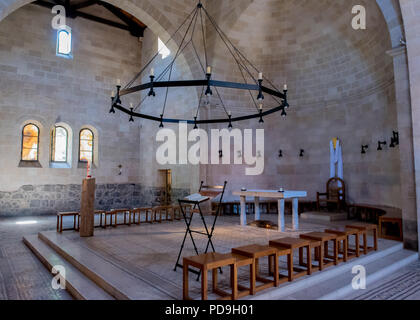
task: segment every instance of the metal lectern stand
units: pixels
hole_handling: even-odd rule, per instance
[[[208,252],[210,246],[214,253],[215,249],[212,240],[213,235],[218,216],[220,215],[221,205],[226,187],[227,183],[226,180],[223,186],[204,186],[202,181],[200,186],[199,193],[202,197],[195,201],[186,199],[178,200],[184,220],[186,224],[186,229],[185,233],[178,256],[175,266],[174,271],[176,271],[178,266],[182,269],[183,265],[179,263],[186,240],[188,234],[192,241],[196,254],[199,255],[199,253],[193,237],[193,233],[203,235],[205,235],[208,239],[204,254]],[[210,232],[205,219],[203,213],[200,207],[200,204],[210,200],[210,199],[218,196],[220,195],[219,203],[216,210],[212,226]],[[191,229],[191,225],[194,214],[197,208],[204,226],[205,232],[194,230]],[[185,211],[185,205],[194,205],[189,218],[188,218]],[[191,272],[196,274],[200,277],[200,272],[194,270],[190,270]]]

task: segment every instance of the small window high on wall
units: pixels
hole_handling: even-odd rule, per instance
[[[94,157],[93,159],[94,151],[94,136],[93,132],[89,129],[83,129],[80,131],[79,146],[79,162],[88,163],[86,162],[93,163]]]
[[[61,29],[57,31],[57,47],[56,52],[57,56],[59,56],[67,58],[72,58],[72,35],[71,28],[67,26],[66,26]]]
[[[68,133],[66,129],[64,127],[60,126],[56,126],[53,131],[52,133],[51,142],[52,149],[51,156],[51,162],[66,163],[68,160]]]
[[[32,124],[28,124],[23,127],[22,134],[22,140],[21,161],[30,161],[34,162],[39,160],[39,139],[40,131],[37,125]]]
[[[164,43],[159,37],[158,39],[158,51],[161,56],[162,56],[162,59],[166,59],[171,53],[170,49],[168,48],[167,47]]]

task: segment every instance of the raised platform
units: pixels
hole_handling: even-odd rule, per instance
[[[300,218],[309,222],[316,222],[327,223],[341,221],[345,221],[347,218],[347,213],[343,212],[318,212],[314,211],[312,212],[305,212],[300,215]]]
[[[95,230],[94,238],[80,238],[77,232],[68,232],[61,234],[54,232],[42,232],[37,236],[24,237],[24,241],[50,271],[53,265],[63,265],[66,270],[65,276],[68,291],[77,299],[87,299],[104,300],[108,299],[161,300],[182,299],[182,269],[173,270],[178,250],[185,228],[183,222],[167,222],[159,224],[112,228],[104,230]],[[376,280],[398,267],[417,259],[417,253],[403,250],[401,243],[379,239],[380,251],[371,253],[358,259],[297,280],[247,298],[264,299],[318,299],[333,294],[338,298],[344,297],[347,291],[341,289],[351,283],[351,269],[354,264],[366,265],[369,269],[369,276]],[[264,244],[271,240],[287,236],[298,236],[301,232],[320,231],[331,225],[301,223],[301,231],[297,232],[288,229],[285,233],[245,226],[239,227],[237,218],[222,217],[220,224],[216,229],[214,238],[217,251],[223,253],[228,252],[234,247],[255,243]],[[200,295],[200,283],[196,281],[196,276],[190,274],[190,296],[196,300]],[[238,282],[245,285],[248,281],[248,270],[240,270]],[[188,240],[185,255],[193,255],[192,245]],[[200,250],[205,247],[206,238],[196,240]],[[227,284],[228,271],[220,275],[220,281]],[[261,261],[262,272],[267,272],[268,268],[266,261]],[[281,269],[286,269],[286,261],[280,260]],[[216,299],[214,295],[210,294],[208,299]],[[222,284],[220,289],[227,289]]]

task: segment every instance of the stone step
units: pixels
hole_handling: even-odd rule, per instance
[[[40,232],[39,238],[59,254],[87,277],[109,294],[119,300],[162,300],[162,292],[168,296],[164,299],[174,299],[162,291],[123,269],[116,264],[109,260],[104,258],[88,248],[73,241],[69,241],[64,236],[58,236],[56,232]]]
[[[376,281],[384,277],[397,268],[400,268],[418,259],[418,253],[402,249],[404,244],[396,242],[389,242],[392,244],[384,248],[380,248],[380,251],[372,252],[367,255],[363,255],[357,259],[353,259],[345,263],[341,263],[337,266],[330,267],[321,272],[316,272],[310,276],[306,276],[281,286],[281,287],[268,290],[254,297],[249,297],[249,299],[262,300],[301,299],[305,300],[320,299],[339,299],[350,293],[354,292],[351,285],[351,281],[355,275],[352,274],[353,267],[357,265],[361,265],[366,267],[367,274],[369,283]]]
[[[62,275],[66,285],[66,290],[75,298],[79,300],[114,300],[114,298],[107,293],[84,275],[67,261],[58,254],[49,246],[39,239],[37,235],[26,236],[22,239],[25,244],[37,257],[50,272],[53,267],[59,265],[65,267],[65,275]]]

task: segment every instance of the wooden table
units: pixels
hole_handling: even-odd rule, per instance
[[[253,263],[251,267],[251,286],[250,291],[251,295],[255,295],[259,291],[279,285],[278,255],[278,249],[269,246],[259,245],[249,245],[241,247],[232,249],[232,254],[237,254],[248,257],[253,259]],[[273,258],[274,260],[273,280],[267,279],[259,276],[259,259],[267,256],[269,267]],[[264,283],[264,284],[257,287],[256,282],[257,280]]]
[[[298,198],[302,198],[307,197],[307,191],[287,191],[281,192],[274,190],[249,190],[245,191],[233,192],[233,195],[240,196],[241,210],[241,225],[245,226],[247,224],[246,213],[246,197],[254,197],[255,207],[255,219],[256,221],[260,220],[260,210],[259,206],[260,198],[272,198],[277,199],[278,203],[278,229],[280,233],[285,231],[285,216],[284,212],[285,206],[285,199],[292,199],[293,203],[293,229],[298,231],[299,227]]]

